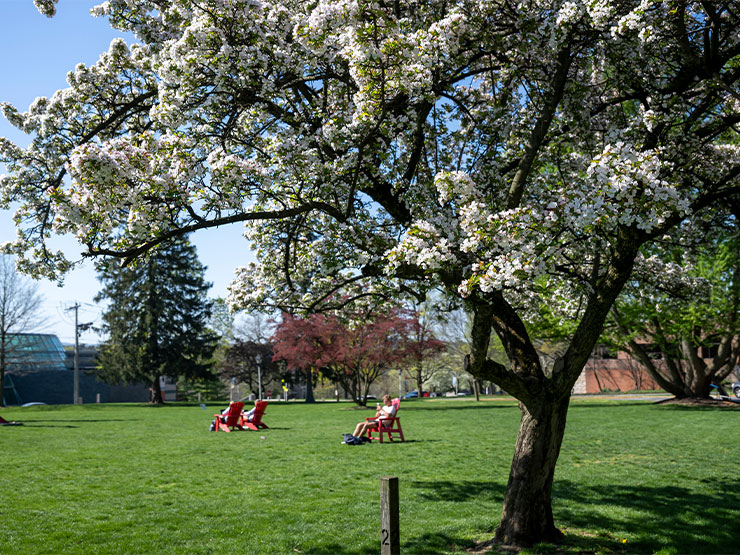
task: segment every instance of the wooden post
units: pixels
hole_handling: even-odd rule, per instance
[[[380,477],[380,484],[381,529],[381,555],[396,555],[400,554],[399,511],[399,500],[398,477]]]

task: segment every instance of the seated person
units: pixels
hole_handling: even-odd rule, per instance
[[[380,421],[395,416],[395,408],[392,403],[390,395],[385,394],[382,399],[384,405],[378,405],[376,412],[375,419],[358,423],[353,434],[352,435],[359,438],[364,439],[369,430],[377,430]]]
[[[218,418],[222,424],[226,424],[226,417],[233,403],[233,400],[229,406],[224,409],[221,414]],[[247,421],[251,421],[251,419],[255,411],[256,407],[256,401],[255,403],[255,407],[253,408],[244,415],[244,417]],[[213,420],[209,428],[210,431],[215,431],[217,422]]]
[[[257,401],[255,401],[255,406],[253,407],[248,411],[243,413],[243,417],[246,421],[251,422],[253,417],[256,410],[256,407]]]

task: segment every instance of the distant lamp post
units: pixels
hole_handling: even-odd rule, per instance
[[[258,375],[258,400],[262,401],[262,396],[261,373],[261,367],[262,357],[259,353],[255,355],[255,360],[257,365]]]

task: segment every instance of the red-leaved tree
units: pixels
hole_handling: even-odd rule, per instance
[[[423,397],[423,385],[431,378],[431,372],[429,368],[429,363],[431,359],[435,358],[447,349],[447,344],[435,337],[428,318],[424,318],[420,319],[415,316],[410,323],[410,335],[408,336],[407,349],[408,353],[407,362],[409,365],[408,370],[415,380],[417,384],[419,398]]]
[[[281,322],[276,328],[271,340],[273,347],[273,361],[285,361],[288,370],[305,372],[306,378],[306,403],[315,403],[312,384],[312,373],[318,369],[324,342],[322,330],[325,326],[325,317],[320,314],[314,314],[307,318],[300,318],[287,313],[283,313]]]
[[[390,368],[414,359],[424,350],[418,343],[418,319],[414,316],[396,310],[386,313],[358,314],[315,314],[307,318],[285,314],[272,339],[274,347],[274,360],[285,360],[288,368],[306,371],[309,380],[312,369],[320,369],[328,378],[342,386],[359,406],[364,406],[371,385]]]

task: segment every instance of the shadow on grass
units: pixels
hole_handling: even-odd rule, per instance
[[[655,404],[662,410],[685,411],[728,411],[740,414],[740,405],[736,404],[721,404],[705,406],[706,405],[692,406],[676,404]]]
[[[553,494],[556,525],[565,532],[564,544],[560,546],[538,546],[534,551],[540,553],[560,551],[577,552],[599,552],[604,551],[638,553],[740,553],[736,530],[740,504],[740,492],[732,491],[732,481],[728,479],[703,480],[710,491],[700,492],[679,486],[661,487],[639,486],[591,486],[568,481],[556,480]],[[473,502],[484,499],[503,500],[506,483],[469,481],[410,481],[409,486],[429,504],[437,502]],[[429,534],[422,537],[408,539],[404,544],[404,550],[427,552],[449,552],[452,546],[466,546],[470,544],[467,540],[436,534]],[[620,533],[629,535],[628,543],[623,543]]]
[[[28,430],[32,430],[38,428],[71,428],[76,430],[80,426],[74,426],[68,425],[70,424],[60,426],[56,426],[53,424],[31,424],[30,426],[26,426]]]
[[[571,408],[575,407],[578,409],[597,409],[602,410],[615,409],[633,406],[651,406],[656,410],[698,411],[736,411],[740,413],[740,404],[734,403],[730,403],[711,405],[690,405],[674,404],[651,400],[641,400],[621,401],[617,400],[591,401],[583,401],[579,400],[570,404]]]
[[[90,423],[113,422],[131,422],[136,421],[133,419],[55,419],[51,420],[43,419],[33,419],[23,418],[22,422],[27,423]]]
[[[406,553],[435,554],[444,554],[464,551],[465,549],[473,546],[474,542],[469,539],[452,536],[439,532],[434,533],[427,533],[415,538],[401,542],[401,552]]]
[[[350,549],[345,546],[335,542],[333,543],[327,543],[307,548],[301,551],[295,550],[300,553],[316,555],[324,555],[328,554],[343,555],[349,555],[353,554],[360,555],[377,555],[379,548],[378,546],[364,546],[358,549]]]
[[[34,423],[28,424],[28,421],[23,421],[21,426],[17,427],[27,430],[32,430],[40,428],[67,428],[76,429],[80,426],[68,425],[41,424]]]
[[[610,400],[598,401],[579,401],[570,403],[570,408],[581,409],[597,409],[601,410],[620,409],[626,407],[643,407],[653,405],[658,406],[656,402],[647,400],[615,401]]]
[[[461,502],[482,497],[494,499],[503,499],[506,484],[502,483],[479,481],[465,480],[461,481],[412,481],[408,484],[413,488],[422,490],[419,495],[430,502]]]
[[[418,404],[406,403],[401,404],[401,411],[405,410],[422,411],[459,411],[482,410],[502,410],[500,409],[511,410],[517,408],[516,402],[500,404],[487,403],[483,401],[481,404],[469,405],[468,404],[456,406],[452,404],[442,404],[426,403],[422,402]]]
[[[464,551],[465,548],[472,546],[474,542],[468,539],[450,536],[442,533],[428,533],[405,541],[401,537],[401,553],[415,553],[433,555]],[[329,554],[336,555],[377,555],[380,550],[380,534],[378,533],[378,543],[350,549],[338,542],[329,542],[313,546],[299,552],[306,554],[323,555]]]
[[[407,439],[404,441],[396,440],[390,441],[385,438],[382,444],[378,441],[374,440],[368,444],[370,445],[397,445],[400,446],[408,444],[417,443],[424,444],[440,442],[443,440],[435,439],[425,439],[421,440],[413,439]]]
[[[557,520],[560,526],[608,530],[627,530],[633,535],[629,545],[629,552],[651,552],[658,550],[680,553],[738,553],[738,540],[736,530],[740,500],[740,492],[731,490],[731,484],[717,481],[712,485],[716,492],[699,492],[678,486],[662,487],[638,486],[588,486],[572,482],[556,481],[553,497],[570,500],[583,506],[577,509],[567,507],[555,509]],[[627,511],[596,512],[588,509],[596,505],[621,507]]]

